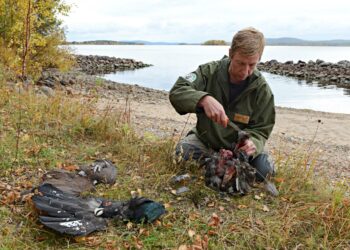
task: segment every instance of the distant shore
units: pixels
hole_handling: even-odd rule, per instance
[[[156,42],[140,40],[132,41],[125,41],[103,40],[91,40],[89,41],[69,41],[65,43],[68,45],[197,45],[220,46],[226,46],[230,45],[230,42],[221,40],[211,40],[200,42]],[[287,38],[266,38],[266,45],[269,46],[346,46],[350,46],[350,40],[341,39],[333,40],[316,40],[314,41],[295,38],[291,38],[285,37]],[[220,41],[220,43],[212,43],[209,41]]]

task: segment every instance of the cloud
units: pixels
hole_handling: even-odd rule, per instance
[[[296,37],[306,39],[350,39],[350,17],[348,13],[350,5],[346,0],[318,1],[319,2],[301,0],[287,1],[268,0],[262,1],[243,1],[221,0],[212,1],[204,0],[194,0],[189,4],[188,0],[175,0],[171,1],[159,0],[131,0],[127,1],[103,0],[67,0],[66,2],[75,5],[70,15],[63,19],[68,31],[68,40],[104,39],[127,40],[143,40],[189,42],[202,42],[209,39],[218,39],[231,40],[233,33],[244,27],[253,26],[264,32],[267,37]]]

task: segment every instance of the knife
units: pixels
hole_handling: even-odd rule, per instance
[[[227,118],[227,125],[234,129],[235,130],[239,132],[242,131],[240,128],[227,117],[226,120]]]

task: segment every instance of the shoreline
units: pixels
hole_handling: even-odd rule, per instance
[[[276,107],[276,124],[270,137],[265,146],[266,150],[276,157],[280,157],[287,160],[293,152],[298,152],[310,158],[316,157],[313,170],[315,175],[324,175],[332,182],[344,180],[349,183],[350,177],[350,130],[347,129],[350,123],[350,114],[337,113],[282,107]],[[128,113],[130,125],[139,136],[151,138],[170,138],[177,140],[188,132],[197,123],[195,114],[179,116],[171,105],[168,96],[168,91],[154,89],[133,84],[120,83],[79,72],[73,73],[79,83],[65,86],[59,85],[53,90],[45,86],[37,86],[39,93],[47,95],[43,89],[49,89],[53,92],[48,96],[54,96],[55,91],[63,92],[70,98],[76,98],[81,100],[94,98],[97,100],[96,109],[99,113],[115,111],[122,115]]]
[[[297,153],[298,157],[306,157],[312,159],[315,157],[315,161],[309,163],[315,165],[313,170],[315,175],[325,175],[330,182],[344,181],[349,182],[350,178],[350,132],[347,128],[350,123],[350,114],[343,114],[292,108],[276,107],[276,123],[272,133],[265,146],[266,150],[276,157],[281,157],[287,160],[293,153]],[[133,85],[135,96],[129,96],[130,103],[131,125],[140,136],[151,137],[155,136],[161,138],[172,138],[176,140],[185,135],[196,123],[196,114],[182,115],[177,114],[168,99],[167,92],[150,89]],[[121,111],[125,110],[125,92],[119,91],[116,87],[117,93],[111,93],[104,98],[100,99],[98,103],[98,109],[102,111],[112,108]]]
[[[165,90],[156,89],[148,87],[142,86],[136,83],[124,83],[118,82],[111,80],[106,79],[101,76],[84,72],[81,68],[73,68],[72,70],[64,73],[59,72],[55,69],[51,69],[43,73],[43,79],[38,79],[37,85],[42,86],[46,86],[53,89],[61,89],[63,88],[68,90],[76,85],[87,85],[92,88],[95,85],[105,84],[109,90],[119,90],[121,95],[129,93],[134,95],[138,99],[144,99],[143,95],[147,96],[153,101],[158,98],[167,97],[169,91]],[[301,108],[287,107],[275,105],[278,109],[297,110],[309,112],[317,112],[326,114],[343,115],[350,115],[350,113],[332,112],[319,110],[315,110],[306,108]],[[47,83],[47,78],[51,80],[51,82]],[[156,95],[154,96],[146,93],[152,93]]]

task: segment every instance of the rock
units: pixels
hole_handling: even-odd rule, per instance
[[[42,86],[40,87],[40,91],[44,94],[49,97],[53,97],[54,95],[54,90],[51,88],[44,85],[45,86]]]
[[[307,63],[301,60],[294,64],[293,65],[293,61],[287,61],[284,63],[279,62],[275,60],[266,61],[265,63],[259,63],[257,67],[259,70],[269,72],[274,74],[283,75],[299,78],[297,79],[301,80],[305,80],[308,82],[313,82],[317,83],[321,85],[334,85],[345,88],[350,88],[349,83],[348,85],[347,80],[350,80],[350,61],[344,60],[340,61],[337,63],[332,63],[317,59],[315,63],[311,60]]]
[[[137,68],[148,67],[153,65],[147,64],[142,63],[144,62],[136,61],[133,59],[118,58],[105,56],[98,56],[96,55],[92,56],[76,55],[76,59],[78,63],[78,66],[82,71],[92,75],[99,74],[104,74],[111,73],[122,70],[133,70]]]

